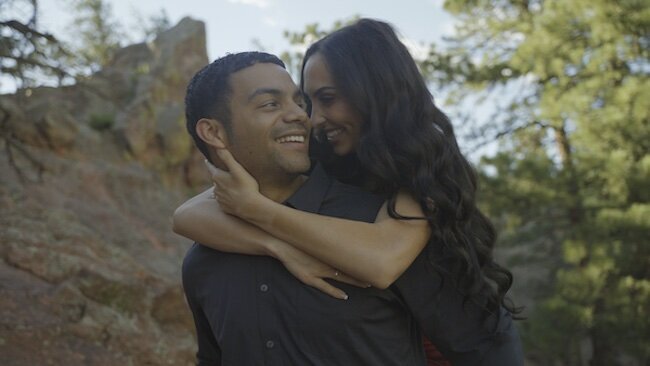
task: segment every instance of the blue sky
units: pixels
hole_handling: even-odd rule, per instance
[[[285,30],[302,31],[307,24],[319,23],[322,29],[330,29],[335,21],[348,19],[356,15],[384,20],[394,25],[404,42],[416,58],[421,59],[427,55],[427,45],[433,42],[440,43],[442,36],[453,34],[453,18],[442,9],[443,0],[341,0],[315,1],[277,0],[142,0],[136,2],[125,0],[105,0],[111,7],[113,18],[122,25],[120,31],[127,35],[121,44],[125,45],[143,40],[142,23],[153,15],[159,15],[163,9],[173,25],[185,16],[204,21],[206,25],[208,57],[212,60],[230,52],[257,50],[262,46],[265,51],[278,54],[292,48],[282,34]],[[73,24],[73,0],[38,0],[38,22],[40,30],[52,33],[65,43],[73,43],[77,32]],[[18,1],[9,4],[10,16],[26,20],[32,8]],[[0,76],[0,93],[11,93],[17,88],[12,78]]]
[[[356,14],[385,20],[393,24],[413,49],[414,53],[418,52],[418,44],[439,40],[442,34],[450,34],[453,28],[452,18],[442,10],[442,0],[404,0],[400,1],[380,0],[339,0],[317,1],[275,0],[156,0],[141,0],[137,2],[122,0],[109,0],[115,17],[128,28],[137,26],[138,19],[137,14],[143,17],[159,13],[163,8],[174,24],[186,15],[206,22],[208,49],[210,60],[227,53],[255,49],[252,39],[257,39],[267,52],[278,53],[290,48],[283,36],[283,30],[303,30],[306,24],[317,22],[327,29],[334,21],[348,18]],[[70,26],[70,0],[40,0],[40,24],[63,39],[74,38],[74,30]]]

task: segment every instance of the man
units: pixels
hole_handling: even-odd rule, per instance
[[[186,296],[194,317],[199,345],[197,356],[199,365],[423,365],[425,361],[418,328],[402,301],[393,291],[341,285],[351,297],[346,301],[327,296],[297,280],[278,260],[267,256],[253,256],[221,252],[195,244],[186,255],[183,266],[183,282]],[[227,147],[233,155],[258,181],[260,192],[274,200],[304,211],[369,222],[374,221],[383,202],[381,198],[336,182],[317,166],[308,179],[300,175],[309,169],[308,138],[311,126],[302,105],[302,95],[278,58],[264,53],[247,52],[225,56],[202,69],[191,81],[186,95],[186,112],[189,131],[198,147],[208,159],[218,165],[216,150]],[[248,236],[232,240],[255,240]]]

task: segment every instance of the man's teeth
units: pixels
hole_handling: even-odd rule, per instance
[[[331,140],[340,134],[343,130],[342,128],[337,128],[339,129],[335,129],[327,131],[326,132],[326,136],[328,140]]]
[[[304,143],[305,141],[305,136],[298,135],[295,135],[291,136],[286,136],[276,139],[276,141],[280,143],[295,142]]]

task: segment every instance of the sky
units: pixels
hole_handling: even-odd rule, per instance
[[[450,34],[453,29],[453,20],[442,8],[442,0],[338,0],[316,1],[276,0],[141,0],[136,2],[124,0],[108,0],[115,17],[128,28],[137,27],[138,17],[145,18],[164,9],[173,25],[186,16],[206,22],[208,55],[211,60],[230,52],[246,51],[258,48],[252,40],[257,40],[267,52],[276,53],[289,49],[289,45],[283,36],[283,30],[302,31],[306,25],[317,22],[326,30],[337,20],[347,19],[355,15],[380,19],[389,22],[395,26],[416,57],[427,49],[423,45],[438,40],[444,34]],[[40,24],[43,28],[64,39],[74,38],[74,29],[70,27],[71,15],[70,0],[39,0]]]

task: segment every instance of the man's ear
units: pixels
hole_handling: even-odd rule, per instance
[[[214,119],[201,118],[196,125],[196,131],[199,137],[207,144],[215,148],[227,148],[229,145],[228,135],[224,125],[220,122]]]

